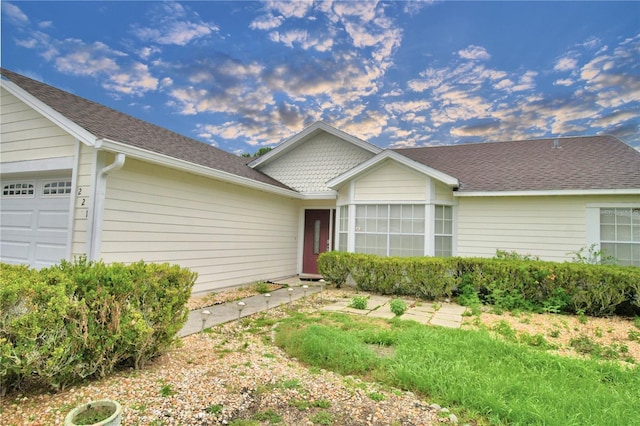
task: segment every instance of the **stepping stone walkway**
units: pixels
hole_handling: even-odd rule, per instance
[[[457,304],[449,303],[441,303],[417,302],[405,300],[408,307],[407,311],[399,318],[406,320],[413,320],[423,324],[427,324],[452,328],[460,328],[466,308]],[[394,318],[395,314],[391,311],[389,303],[391,298],[372,294],[369,298],[366,309],[357,309],[347,306],[351,303],[351,299],[345,299],[323,307],[322,310],[329,311],[340,312],[387,319]]]

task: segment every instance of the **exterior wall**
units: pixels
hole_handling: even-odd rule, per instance
[[[281,157],[260,168],[262,172],[303,193],[326,192],[332,192],[325,184],[330,180],[374,156],[374,154],[327,133],[323,132],[298,146]]]
[[[434,183],[433,200],[444,203],[450,203],[455,204],[455,200],[452,189],[448,186],[442,183],[433,180]]]
[[[300,206],[298,201],[157,166],[127,158],[123,168],[108,177],[101,247],[101,257],[107,262],[134,262],[142,259],[149,262],[175,262],[200,274],[193,292],[201,292],[264,279],[295,275],[298,250],[298,226]]]
[[[89,232],[92,222],[92,210],[95,197],[94,192],[94,187],[97,156],[94,148],[83,144],[79,144],[77,160],[76,186],[74,206],[74,217],[72,231],[71,248],[71,252],[73,256],[87,255],[89,251],[91,234]]]
[[[533,255],[545,260],[562,261],[573,259],[571,253],[589,245],[589,231],[587,205],[595,203],[639,203],[638,196],[550,196],[546,197],[459,197],[457,213],[457,255],[464,256],[493,257],[497,249]]]
[[[355,185],[353,197],[354,201],[425,201],[427,196],[427,186],[428,178],[422,174],[413,171],[394,162],[387,162],[372,172],[355,181]]]
[[[6,163],[20,161],[38,160],[63,157],[70,157],[74,155],[74,138],[50,121],[2,88],[0,94],[0,119],[2,136],[0,143],[1,162]]]

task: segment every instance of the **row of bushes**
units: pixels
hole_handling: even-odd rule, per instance
[[[496,305],[504,309],[525,309],[555,312],[582,313],[598,316],[611,314],[622,308],[640,314],[640,268],[605,265],[592,265],[567,262],[563,263],[532,260],[452,257],[448,258],[424,257],[400,258],[341,252],[326,252],[321,255],[318,261],[319,272],[329,281],[339,286],[345,283],[350,275],[359,289],[389,295],[408,296],[431,299],[461,295]]]
[[[105,376],[121,365],[139,368],[168,349],[188,317],[187,302],[196,279],[196,274],[178,266],[138,263],[129,265],[94,262],[79,259],[72,263],[64,261],[59,265],[37,271],[23,266],[0,264],[0,394],[33,379],[55,390],[89,377]]]

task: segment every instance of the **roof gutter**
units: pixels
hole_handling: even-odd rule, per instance
[[[98,172],[96,180],[94,201],[93,206],[92,223],[90,235],[90,241],[89,260],[98,260],[101,247],[102,233],[104,210],[104,205],[106,194],[107,176],[113,172],[119,170],[124,166],[126,157],[124,153],[117,152],[114,161],[110,164],[104,167]]]
[[[556,190],[533,190],[511,191],[456,191],[453,193],[454,197],[505,197],[528,196],[578,196],[601,195],[640,195],[640,188],[621,188],[617,189],[578,189]]]

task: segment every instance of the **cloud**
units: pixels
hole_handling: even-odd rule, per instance
[[[107,90],[123,94],[136,95],[140,95],[148,91],[155,91],[158,87],[158,79],[152,76],[148,69],[147,65],[138,62],[132,64],[130,68],[126,70],[121,70],[110,75],[103,85]]]
[[[4,1],[1,4],[2,14],[13,23],[18,26],[25,26],[29,24],[29,19],[26,14],[24,14],[20,8],[12,3]]]
[[[400,101],[396,102],[388,103],[384,106],[385,110],[392,114],[404,114],[408,112],[412,112],[428,110],[432,104],[425,100],[414,100],[412,101]]]
[[[573,80],[569,79],[559,79],[553,82],[554,85],[565,86],[570,86],[574,84],[575,83]]]
[[[299,0],[295,1],[271,1],[267,2],[266,7],[273,10],[280,14],[285,18],[300,18],[304,17],[307,13],[311,9],[313,5],[313,1],[309,0]]]
[[[486,123],[464,126],[456,127],[452,127],[450,131],[451,135],[459,137],[476,136],[489,136],[496,133],[496,132],[500,127],[500,123],[494,121]]]
[[[220,30],[217,25],[203,21],[199,16],[188,8],[178,3],[165,3],[152,13],[150,18],[151,22],[149,26],[136,26],[132,28],[132,33],[137,36],[140,40],[147,42],[151,42],[163,45],[173,45],[184,46],[195,40],[208,36]]]
[[[570,57],[562,57],[557,60],[555,65],[553,69],[556,71],[571,71],[575,69],[576,69],[578,62],[576,58]]]
[[[282,16],[275,16],[270,13],[265,14],[267,15],[260,16],[252,21],[249,27],[250,29],[259,30],[269,30],[277,28],[281,26],[285,18]]]
[[[481,60],[485,61],[490,59],[491,55],[488,53],[484,47],[474,45],[470,45],[465,49],[458,51],[458,54],[461,58],[471,60]]]
[[[594,126],[605,128],[618,126],[631,120],[637,121],[640,116],[640,111],[636,110],[629,110],[625,111],[617,111],[613,113],[603,116],[599,117],[591,123]]]
[[[58,53],[54,59],[54,63],[57,70],[64,73],[72,75],[91,76],[95,77],[99,74],[117,72],[119,69],[115,58],[123,54],[110,48],[102,42],[86,43],[78,39],[67,39],[56,43],[56,49]]]

